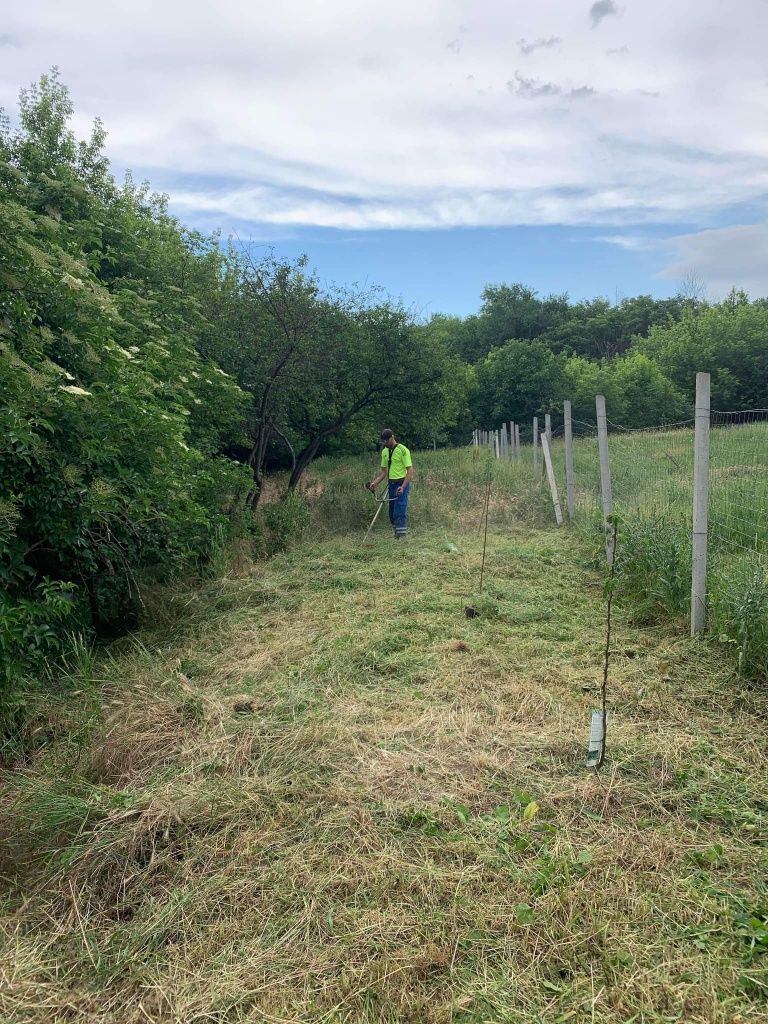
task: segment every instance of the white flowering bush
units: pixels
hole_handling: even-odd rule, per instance
[[[0,697],[39,673],[68,630],[121,631],[135,623],[140,583],[197,566],[207,557],[212,541],[233,528],[250,482],[249,472],[219,453],[241,442],[246,398],[235,382],[199,354],[206,290],[217,287],[216,252],[183,230],[166,214],[163,203],[130,185],[119,189],[105,169],[98,126],[90,143],[77,143],[66,125],[69,109],[66,93],[53,76],[22,98],[20,132],[0,124]]]

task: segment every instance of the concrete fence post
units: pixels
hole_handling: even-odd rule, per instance
[[[707,573],[710,445],[711,407],[710,403],[711,389],[710,374],[697,372],[696,379],[693,497],[692,546],[691,636],[701,635],[705,631],[707,606]]]
[[[566,492],[568,516],[571,523],[575,522],[575,486],[573,452],[572,419],[572,404],[570,400],[565,400],[564,405],[565,461],[566,465]]]
[[[521,456],[520,431],[520,426],[516,422],[515,427],[515,437],[516,459],[519,460]]]
[[[552,498],[556,521],[558,526],[563,526],[563,517],[558,494],[552,461],[550,446],[546,431],[541,434],[541,442],[544,459],[545,469],[549,484]]]
[[[596,395],[596,406],[601,484],[603,519],[605,534],[606,555],[609,565],[613,565],[614,547],[614,541],[613,528],[609,525],[608,520],[613,511],[612,489],[608,448],[607,418],[604,395]]]
[[[538,427],[538,417],[533,417],[533,465],[534,471],[537,471],[539,467],[539,457],[538,446],[539,442]]]

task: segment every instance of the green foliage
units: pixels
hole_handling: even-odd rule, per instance
[[[528,342],[515,339],[494,350],[476,368],[477,387],[474,406],[477,420],[488,427],[511,419],[527,426],[532,417],[543,412],[563,392],[564,380],[563,361],[540,341]]]
[[[590,422],[595,420],[595,395],[604,394],[611,421],[634,428],[676,422],[691,415],[691,407],[681,392],[648,357],[638,352],[631,352],[619,359],[594,362],[575,356],[567,360],[564,365],[565,383],[561,398],[571,398],[574,417]]]
[[[263,551],[264,555],[270,556],[287,550],[293,541],[299,540],[309,525],[311,517],[309,505],[303,497],[293,492],[289,492],[280,501],[271,503],[265,506],[261,514]]]
[[[736,654],[739,674],[748,680],[768,682],[768,575],[756,558],[753,563],[737,563],[713,575],[711,583],[710,610],[713,630],[721,642],[732,648]]]
[[[702,309],[696,313],[688,313],[678,322],[665,327],[653,327],[646,338],[635,341],[635,349],[651,358],[682,392],[692,399],[695,393],[695,376],[697,372],[711,372],[713,407],[723,410],[765,407],[768,387],[768,309],[762,301],[750,303],[744,293],[735,292],[723,303]]]
[[[574,417],[594,422],[596,394],[604,394],[612,421],[635,427],[675,421],[690,415],[690,406],[681,392],[650,358],[638,352],[630,352],[619,358],[596,362],[577,356],[565,357],[556,355],[540,340],[529,342],[513,340],[494,350],[476,366],[476,390],[473,404],[477,421],[489,427],[510,420],[521,423],[525,431],[533,416],[560,411],[564,399],[571,398]]]
[[[630,601],[635,609],[635,618],[648,624],[686,615],[690,605],[691,557],[690,524],[685,518],[668,515],[662,521],[635,516],[622,519],[619,531],[619,542],[617,546],[617,593],[620,598]]]
[[[232,529],[233,514],[247,487],[248,473],[218,454],[241,436],[246,396],[202,351],[203,305],[208,291],[217,287],[221,259],[202,238],[187,233],[167,215],[164,202],[131,184],[118,188],[101,153],[104,133],[97,123],[89,142],[78,142],[68,126],[72,111],[67,93],[54,73],[21,95],[19,131],[2,128],[0,143],[0,574],[3,583],[0,641],[3,657],[2,692],[6,698],[57,654],[67,630],[84,626],[110,632],[121,631],[137,620],[139,583],[201,564],[217,531]]]

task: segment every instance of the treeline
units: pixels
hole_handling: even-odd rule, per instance
[[[143,586],[200,569],[236,536],[264,530],[255,514],[268,467],[284,467],[292,491],[316,455],[373,448],[381,425],[391,424],[414,448],[467,442],[473,428],[558,410],[565,397],[573,399],[577,416],[592,418],[594,393],[605,392],[613,419],[634,426],[680,418],[690,411],[695,370],[713,372],[715,402],[726,409],[766,404],[768,307],[739,293],[712,306],[688,297],[571,303],[565,295],[542,297],[521,285],[488,287],[478,314],[464,319],[437,316],[425,324],[383,293],[322,285],[304,259],[291,262],[190,230],[169,214],[167,200],[129,178],[118,184],[104,156],[105,131],[97,121],[88,140],[79,140],[71,130],[72,104],[55,71],[21,94],[17,119],[0,118],[0,685],[6,694],[38,677],[72,632],[115,634],[138,622]]]
[[[561,413],[564,399],[572,399],[575,417],[595,421],[594,395],[604,393],[611,420],[631,428],[681,420],[692,415],[696,371],[711,372],[714,407],[724,410],[768,407],[768,299],[751,300],[744,292],[734,290],[724,302],[710,304],[693,295],[658,300],[646,295],[625,299],[613,306],[603,299],[571,303],[565,295],[538,296],[534,290],[519,284],[487,287],[479,314],[463,318],[435,316],[429,329],[448,342],[472,368],[471,408],[475,425],[489,429],[511,419],[528,427],[534,415]]]

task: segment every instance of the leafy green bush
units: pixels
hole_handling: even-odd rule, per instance
[[[72,110],[66,92],[53,75],[22,96],[19,132],[0,121],[0,620],[0,701],[11,702],[14,688],[25,685],[58,653],[70,629],[118,633],[137,622],[140,584],[202,565],[214,540],[242,525],[242,511],[251,476],[246,469],[218,454],[240,441],[247,398],[234,381],[203,354],[207,325],[201,311],[207,296],[218,287],[222,257],[217,247],[183,230],[166,212],[164,203],[129,183],[120,188],[110,176],[100,151],[104,133],[97,124],[90,142],[77,142],[67,125]]]
[[[262,544],[262,553],[268,557],[287,550],[292,542],[299,539],[309,525],[311,518],[310,508],[306,500],[294,492],[289,492],[280,500],[264,506],[260,517],[263,528],[261,532]]]

